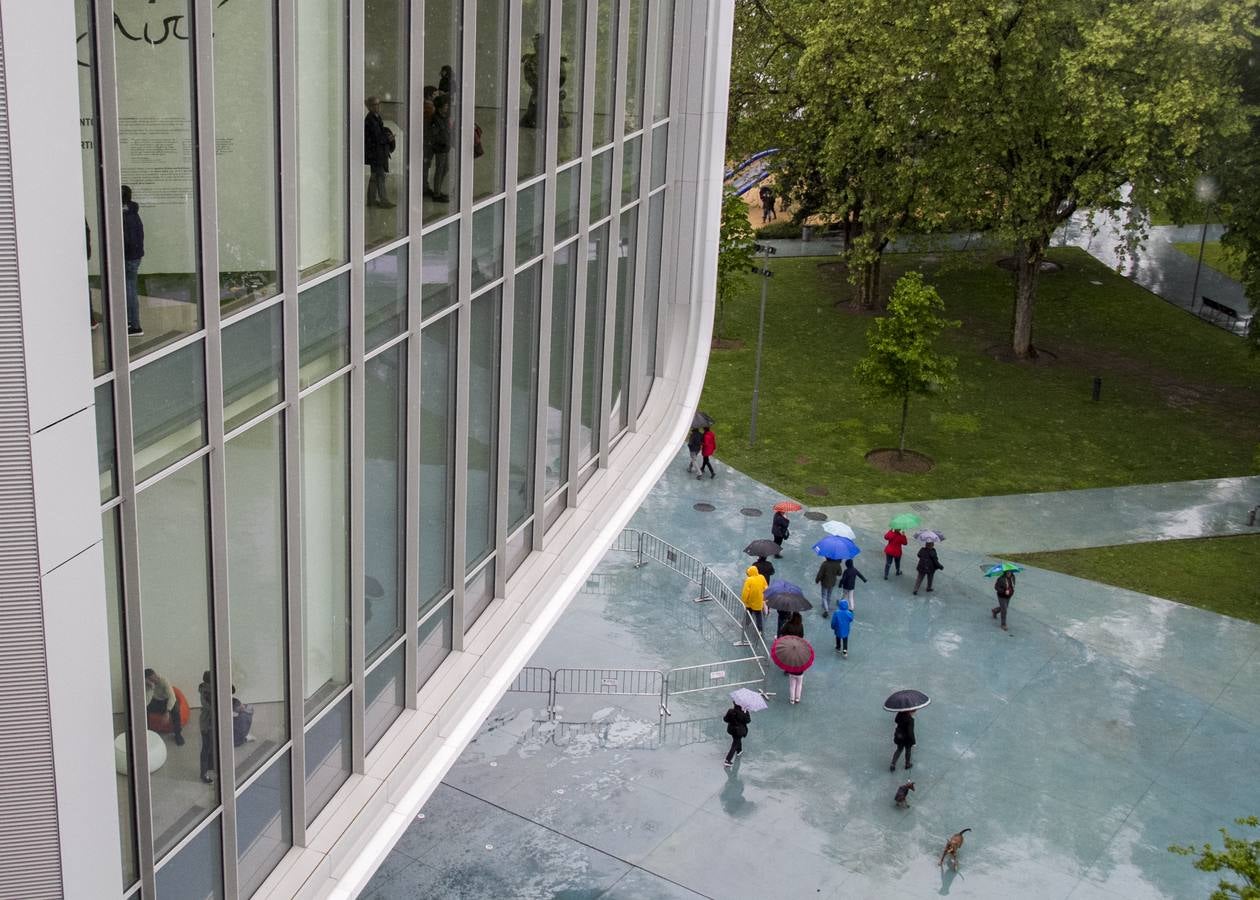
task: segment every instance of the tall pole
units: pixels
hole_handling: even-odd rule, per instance
[[[759,393],[759,384],[764,332],[764,324],[768,285],[768,281],[772,274],[768,267],[769,256],[776,251],[768,245],[759,245],[757,249],[764,251],[765,266],[759,270],[762,277],[762,285],[759,318],[759,326],[755,358],[754,382],[752,396],[749,433],[749,445],[754,445],[756,441],[756,433]]]
[[[1208,225],[1206,220],[1209,216],[1206,212],[1204,216],[1205,220],[1202,225],[1201,238],[1191,295],[1191,303],[1190,312],[1194,312],[1196,303],[1198,298],[1198,286],[1204,253],[1206,237],[1206,233]]]

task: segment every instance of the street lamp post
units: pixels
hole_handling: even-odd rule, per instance
[[[756,435],[761,361],[763,345],[765,312],[767,299],[768,281],[773,273],[768,269],[769,256],[775,253],[775,248],[768,245],[757,245],[756,249],[764,253],[765,266],[761,268],[753,267],[753,272],[762,275],[762,285],[759,318],[759,325],[755,359],[754,381],[752,395],[749,434],[749,446],[755,445]]]
[[[1192,285],[1190,311],[1195,313],[1195,307],[1198,300],[1198,287],[1205,247],[1208,222],[1212,205],[1217,193],[1215,182],[1210,176],[1204,175],[1197,178],[1195,188],[1197,197],[1204,206],[1203,219],[1200,244],[1194,277]]]

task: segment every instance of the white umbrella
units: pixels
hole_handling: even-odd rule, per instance
[[[851,527],[844,523],[836,520],[831,520],[824,523],[822,527],[826,533],[847,538],[856,542],[856,537],[855,533]]]
[[[731,692],[730,696],[733,701],[747,711],[752,712],[762,711],[768,708],[768,704],[760,694],[748,688],[740,688]]]

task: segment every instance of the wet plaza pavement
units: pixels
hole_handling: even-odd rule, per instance
[[[724,770],[726,690],[672,697],[665,725],[653,697],[564,697],[553,720],[542,694],[508,693],[362,895],[371,898],[467,897],[658,898],[821,897],[1203,897],[1216,880],[1166,849],[1170,843],[1220,842],[1216,829],[1260,808],[1260,627],[1176,603],[1037,569],[1021,575],[1005,634],[988,615],[994,594],[980,567],[1013,531],[1068,533],[1074,509],[1094,520],[1099,496],[1066,503],[1060,495],[1027,495],[1011,512],[989,517],[993,546],[985,545],[985,515],[956,513],[942,500],[924,510],[925,523],[966,538],[944,542],[935,592],[911,596],[912,562],[901,577],[882,580],[882,536],[887,510],[848,509],[863,551],[856,563],[871,582],[859,585],[849,658],[841,659],[823,617],[807,613],[806,631],[818,654],[797,707],[786,704],[786,677],[769,673],[770,707],[754,716],[743,755],[732,770]],[[635,569],[633,553],[611,551],[530,663],[548,668],[604,666],[659,670],[733,657],[732,632],[714,603],[695,604],[696,587],[656,562]],[[716,480],[688,477],[683,456],[663,477],[630,524],[701,558],[738,590],[747,560],[738,553],[749,539],[768,536],[771,506],[782,496],[719,464]],[[1242,484],[1186,483],[1131,494],[1107,527],[1119,530],[1127,516],[1153,522],[1179,504],[1208,507],[1256,488],[1244,479]],[[892,721],[880,706],[891,690],[924,689],[934,701],[918,715],[914,769],[889,773]],[[797,582],[812,596],[820,524],[797,513],[776,575]],[[970,826],[957,873],[936,866],[945,838]],[[917,785],[907,809],[896,808],[892,793],[910,775]]]

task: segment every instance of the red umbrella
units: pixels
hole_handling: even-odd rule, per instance
[[[774,505],[773,510],[776,512],[787,513],[800,511],[803,508],[801,504],[789,500],[785,500]]]
[[[771,658],[779,668],[790,674],[801,674],[811,667],[814,661],[815,655],[813,648],[804,638],[793,635],[782,635],[775,640],[770,650]]]

